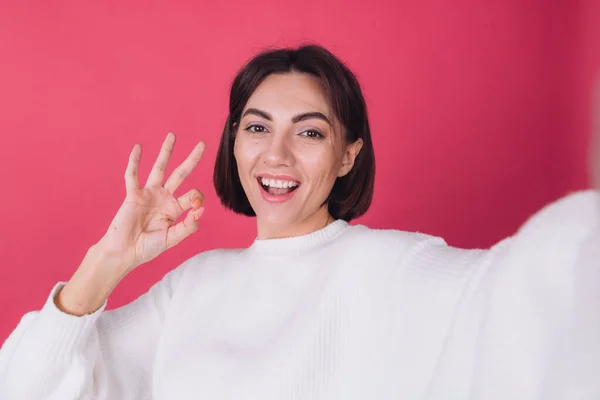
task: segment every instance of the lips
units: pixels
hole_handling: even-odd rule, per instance
[[[257,177],[257,182],[261,189],[261,193],[266,200],[270,202],[279,202],[286,201],[291,198],[300,185],[300,182],[295,178],[288,176],[274,175],[262,174]]]
[[[294,191],[298,188],[298,185],[293,186],[289,186],[287,185],[279,187],[280,186],[271,186],[269,183],[265,184],[259,177],[258,182],[264,191],[271,195],[276,196],[278,196],[293,192]]]

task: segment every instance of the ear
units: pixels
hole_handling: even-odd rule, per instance
[[[355,160],[357,156],[361,150],[363,145],[361,137],[354,142],[346,146],[340,169],[338,173],[338,177],[342,177],[349,173],[353,167]]]

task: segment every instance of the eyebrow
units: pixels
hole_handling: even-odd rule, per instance
[[[331,125],[330,120],[323,113],[319,112],[309,112],[305,113],[299,114],[292,118],[292,122],[295,123],[309,119],[320,119],[326,122]],[[264,111],[254,108],[249,108],[243,113],[242,118],[250,114],[258,116],[267,120],[271,121],[273,120],[270,114]]]

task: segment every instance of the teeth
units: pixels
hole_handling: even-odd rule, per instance
[[[273,179],[261,178],[261,183],[265,186],[267,186],[277,188],[290,188],[298,186],[298,182],[290,181],[277,180]]]

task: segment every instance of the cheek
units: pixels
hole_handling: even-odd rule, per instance
[[[240,152],[238,140],[235,140],[234,145],[234,152],[233,150],[234,159],[236,163],[238,171],[239,173],[243,168],[244,161],[243,158],[240,154]]]
[[[339,162],[336,156],[331,151],[309,152],[308,151],[300,154],[305,172],[315,184],[331,183],[336,179],[339,166]]]
[[[255,161],[257,156],[257,151],[256,146],[252,146],[252,143],[241,138],[235,140],[234,147],[234,155],[240,175],[245,175],[251,167]]]

